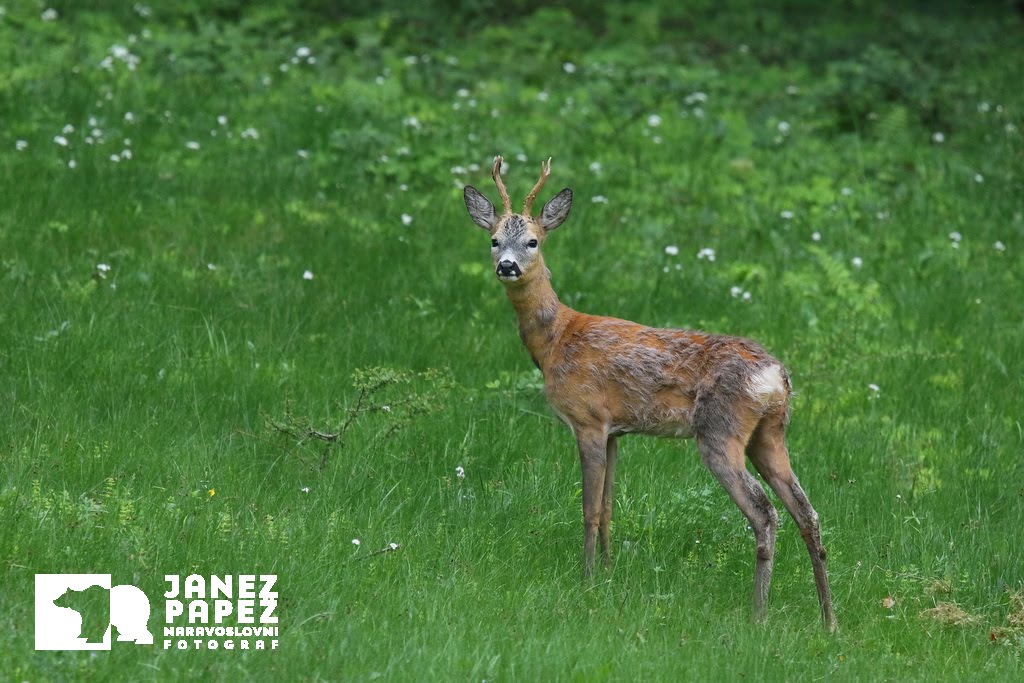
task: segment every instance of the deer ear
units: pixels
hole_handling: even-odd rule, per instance
[[[539,218],[538,222],[545,230],[549,232],[554,230],[564,222],[568,216],[572,205],[573,194],[571,188],[564,188],[544,205],[543,209]]]
[[[495,208],[485,196],[473,187],[467,185],[464,189],[464,199],[467,210],[470,216],[477,225],[486,230],[493,231],[496,226],[497,220]]]

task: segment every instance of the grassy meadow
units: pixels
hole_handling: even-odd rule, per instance
[[[0,678],[13,681],[202,680],[893,680],[1020,680],[1024,667],[1024,58],[1022,15],[1000,1],[892,11],[870,2],[716,3],[423,3],[419,6],[225,1],[142,4],[0,0]],[[544,248],[561,301],[585,312],[756,338],[789,366],[796,391],[789,441],[796,471],[820,515],[840,633],[823,633],[807,554],[793,521],[783,512],[767,623],[750,623],[754,545],[745,520],[701,465],[692,442],[635,437],[621,442],[611,568],[582,584],[581,483],[573,439],[548,408],[490,259],[487,236],[466,216],[461,187],[471,183],[497,201],[488,170],[496,153],[507,158],[509,190],[517,206],[550,155],[554,166],[542,200],[566,185],[576,192],[572,215]],[[276,652],[165,651],[160,643],[164,574],[278,574],[281,645]],[[38,573],[105,573],[150,595],[156,646],[115,645],[108,653],[33,651],[33,576]]]

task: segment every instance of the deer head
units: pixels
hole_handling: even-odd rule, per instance
[[[476,224],[490,233],[492,247],[491,251],[497,278],[507,285],[527,282],[534,273],[544,269],[540,248],[549,233],[561,225],[567,219],[572,203],[572,190],[568,188],[562,190],[546,203],[537,217],[532,216],[532,205],[550,174],[550,158],[542,164],[540,178],[527,196],[521,213],[512,213],[511,202],[500,174],[503,157],[497,156],[491,173],[503,203],[503,210],[500,216],[491,202],[473,186],[466,186],[464,190],[465,203],[470,216]]]

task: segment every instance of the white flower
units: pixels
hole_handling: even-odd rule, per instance
[[[116,163],[120,162],[121,161],[121,157],[117,154],[111,154],[109,158],[111,162]]]
[[[124,114],[124,121],[127,123],[134,123],[135,119],[135,115],[130,111],[129,111]]]
[[[308,494],[310,491],[310,487],[306,486],[304,486],[300,488],[300,492]]]
[[[608,204],[609,202],[608,198],[603,195],[596,195],[591,198],[592,203],[599,204],[597,203],[604,204]]]
[[[716,256],[714,249],[710,248],[703,248],[698,251],[697,258],[700,259],[705,259],[711,262],[715,262]]]
[[[996,241],[993,245],[994,249],[1001,252],[1006,250],[1006,245],[1001,241]]]
[[[43,21],[55,21],[58,17],[58,13],[54,8],[49,8],[42,12],[40,16]]]
[[[985,101],[978,103],[977,109],[979,113],[986,113],[990,111],[990,104]]]
[[[469,90],[465,88],[460,88],[456,93],[457,97],[462,98],[468,98],[470,94]]]
[[[782,219],[788,220],[792,219],[795,215],[793,211],[789,210],[782,210],[779,215]]]
[[[217,265],[211,262],[207,264],[207,266],[208,270],[213,271],[217,270]],[[246,343],[249,345],[251,349],[252,347],[252,343],[251,341]]]
[[[457,478],[461,479],[465,478],[465,471],[463,467],[458,465],[455,469],[456,474]]]
[[[959,242],[963,240],[962,235],[959,231],[954,231],[949,233],[949,239],[953,242]]]
[[[515,159],[521,163],[525,163],[528,161],[528,157],[523,153],[517,153]]]
[[[314,279],[314,275],[312,271],[310,270],[305,270],[303,274],[303,279],[306,280],[312,280]]]
[[[876,213],[876,218],[879,220],[887,220],[890,216],[888,211],[883,210]]]
[[[304,59],[310,56],[311,52],[310,48],[305,46],[301,46],[296,49],[296,56],[302,59]]]
[[[840,191],[843,196],[850,196],[854,193],[853,192],[852,188],[848,187],[843,187]]]
[[[730,289],[730,293],[732,297],[739,297],[743,291],[741,287],[737,286],[732,286]]]
[[[653,144],[661,144],[663,140],[662,140],[661,136],[656,135],[651,138]]]
[[[186,147],[191,150],[198,150],[202,147],[198,141],[187,141],[185,144]]]
[[[702,103],[706,102],[708,98],[706,94],[698,91],[691,94],[687,96],[684,100],[686,104],[691,105],[698,102]]]
[[[309,159],[310,155],[308,151],[303,149],[299,149],[296,153],[298,157],[302,158],[303,159]]]
[[[58,135],[53,138],[53,142],[63,147],[68,147],[69,143],[68,139],[62,135]]]
[[[821,233],[817,231],[815,231],[811,236],[812,241],[817,242],[821,241]]]
[[[394,543],[396,542],[392,542],[388,544],[387,549],[388,550],[392,551],[396,550],[401,547],[400,544]]]
[[[571,62],[564,62],[563,65],[563,69],[566,73],[571,74],[575,73],[577,69],[576,65]]]
[[[868,386],[869,390],[870,390],[875,394],[881,393],[880,392],[880,386],[874,383],[869,383]]]
[[[399,185],[399,186],[400,191],[407,192],[409,188],[407,184],[403,183]]]
[[[594,161],[589,164],[589,170],[595,174],[599,174],[603,171],[603,167],[600,161]]]
[[[250,126],[244,130],[240,134],[242,138],[249,139],[259,139],[259,132],[255,128]]]
[[[934,132],[932,136],[933,142],[937,144],[942,144],[945,140],[945,135],[941,132]]]
[[[25,150],[28,146],[28,141],[20,139],[15,142],[15,147],[17,151],[21,151]]]
[[[791,95],[795,95],[799,93],[799,89],[797,86],[790,84],[785,89],[786,94]]]
[[[404,63],[408,66],[412,66],[417,64],[419,60],[417,56],[413,55],[408,55],[403,59]]]
[[[228,117],[224,115],[218,115],[216,120],[217,120],[218,125],[223,126],[227,125],[228,121]]]
[[[67,124],[62,128],[62,133],[67,134],[65,135],[69,134],[74,133],[75,129],[75,127],[71,124]]]
[[[355,538],[350,542],[354,545],[357,546],[357,547],[361,545],[361,543],[360,539],[356,538]]]
[[[752,297],[751,293],[748,291],[744,291],[741,297],[743,301],[747,302],[751,301]]]
[[[451,167],[450,172],[454,175],[463,175],[467,173],[467,169],[461,165],[458,165]]]
[[[647,120],[648,126],[653,127],[651,128],[657,127],[661,125],[662,121],[661,117],[657,114],[651,114]]]
[[[974,180],[975,182],[980,184],[984,182],[984,177],[981,173],[976,173],[974,176]]]
[[[408,116],[403,119],[403,124],[407,127],[412,128],[417,130],[422,127],[420,122],[417,117],[413,116]]]
[[[679,254],[679,249],[677,245],[667,245],[664,249],[665,253],[670,256],[675,256]]]
[[[549,93],[546,91],[540,91],[537,95],[537,99],[542,102],[547,102],[549,98]]]
[[[407,146],[400,146],[396,151],[397,156],[407,156],[411,155],[411,149]]]
[[[100,68],[110,71],[113,70],[115,59],[125,64],[129,71],[134,71],[140,62],[140,58],[136,55],[132,53],[126,47],[116,44],[108,48],[108,53],[99,64]]]
[[[77,166],[77,161],[74,159],[70,159],[67,164],[68,169],[75,169]]]
[[[401,214],[401,222],[406,226],[410,225],[413,221],[413,217],[408,214],[405,213]]]
[[[851,259],[851,265],[856,268],[861,268],[863,265],[863,260],[860,256],[856,256]]]
[[[777,124],[777,128],[780,133],[784,135],[790,131],[791,127],[789,123],[785,121],[781,121]]]
[[[97,272],[98,271],[101,273],[108,273],[111,269],[111,265],[104,263],[100,263],[96,265]]]

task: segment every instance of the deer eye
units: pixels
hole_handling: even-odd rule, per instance
[[[538,241],[535,239],[533,239],[528,242],[527,246],[530,248],[536,248],[538,245]]]
[[[499,243],[497,239],[492,239],[491,242],[491,244],[493,248],[497,248],[499,245]]]

